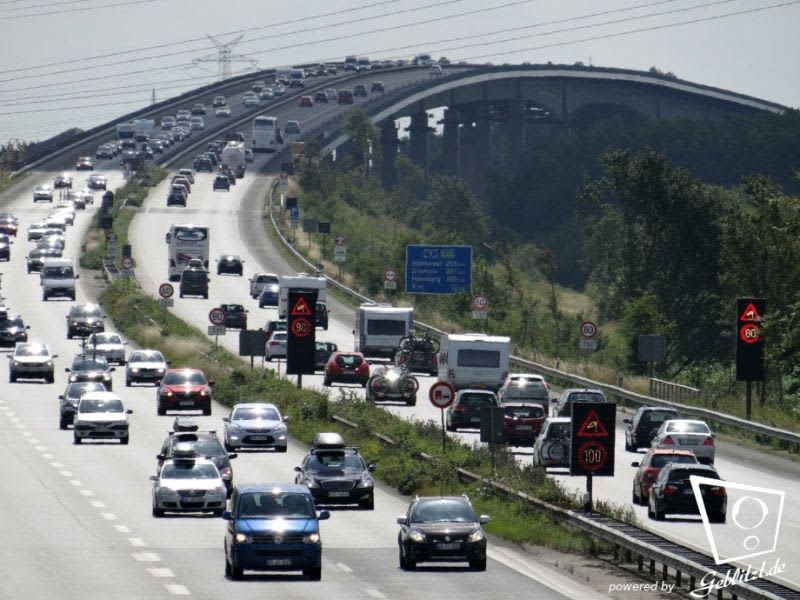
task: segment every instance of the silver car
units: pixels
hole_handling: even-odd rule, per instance
[[[234,406],[230,416],[223,419],[225,423],[224,442],[225,449],[230,452],[240,449],[263,449],[274,448],[276,452],[287,452],[287,417],[282,417],[277,406],[267,403],[239,403]]]
[[[93,333],[87,340],[86,351],[105,357],[108,363],[115,363],[119,365],[125,365],[126,361],[125,356],[125,345],[128,343],[119,334],[111,332],[103,332],[101,333]]]
[[[570,468],[571,419],[567,417],[552,417],[545,420],[541,431],[534,444],[533,451],[533,464],[547,468]]]
[[[703,420],[671,419],[663,422],[654,437],[651,446],[657,448],[693,451],[700,463],[714,464],[715,454],[714,436],[707,424]]]
[[[195,456],[191,444],[184,454],[177,446],[173,452],[173,458],[165,461],[156,474],[149,478],[153,481],[152,500],[152,516],[161,517],[167,512],[211,512],[220,517],[226,506],[227,491],[219,471],[211,460]]]
[[[162,378],[168,369],[168,364],[163,355],[160,351],[156,350],[145,349],[131,352],[128,357],[125,376],[126,386],[130,386],[134,383],[144,382],[157,384]]]
[[[43,379],[48,383],[54,383],[54,360],[58,355],[51,354],[49,347],[45,344],[34,342],[16,344],[13,354],[9,355],[10,362],[9,379],[10,384],[16,382],[18,378],[27,379]]]
[[[272,333],[265,346],[265,357],[267,361],[270,361],[274,358],[286,358],[287,352],[287,345],[288,333],[285,331],[276,331]]]
[[[27,236],[28,241],[35,241],[41,238],[43,234],[48,228],[46,223],[40,221],[31,224],[28,229]]]
[[[132,414],[132,410],[125,409],[121,398],[112,392],[104,391],[94,391],[84,393],[79,400],[73,423],[73,444],[81,444],[84,439],[118,439],[122,445],[127,445],[129,441],[129,424],[128,415]]]
[[[53,190],[52,186],[45,184],[36,186],[33,192],[33,202],[44,201],[53,202]]]

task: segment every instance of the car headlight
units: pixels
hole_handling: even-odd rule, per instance
[[[75,382],[77,379],[77,375],[73,374],[72,373],[69,377],[69,381],[71,382]]]
[[[242,533],[238,533],[235,535],[235,539],[236,543],[243,544],[252,543],[252,537],[246,534]]]
[[[409,534],[409,539],[413,542],[425,542],[426,538],[425,534],[420,531],[416,530],[411,530]]]
[[[468,538],[468,542],[478,542],[484,539],[485,537],[484,533],[481,529],[477,529],[470,534]]]
[[[312,544],[319,544],[320,542],[320,535],[317,533],[313,533],[303,537],[303,543]]]
[[[138,368],[132,368],[130,369],[132,373],[137,373],[141,370]]]
[[[110,374],[105,373],[105,374],[102,375],[102,378],[105,380],[110,380],[111,378]]]
[[[207,396],[209,392],[208,393],[208,389],[203,389],[200,393],[201,396]]]
[[[357,487],[360,488],[370,488],[374,486],[374,482],[371,477],[366,477],[366,476],[362,478]]]
[[[320,487],[318,483],[313,479],[309,478],[306,482],[307,487],[312,488],[318,488]]]

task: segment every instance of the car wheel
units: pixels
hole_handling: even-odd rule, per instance
[[[127,436],[120,438],[120,444],[123,445],[128,445],[129,443],[129,435],[125,435]]]
[[[366,510],[374,510],[374,496],[371,496],[369,499],[359,504],[360,508],[362,508]]]
[[[82,439],[76,435],[74,435],[73,438],[73,444],[78,445],[79,445],[82,443]]]
[[[314,581],[321,581],[321,575],[322,569],[320,565],[314,567],[303,569],[303,575]]]
[[[68,427],[68,423],[66,419],[62,416],[61,416],[59,420],[59,429],[62,430],[66,430]]]
[[[204,300],[205,299],[208,299],[208,292],[205,292],[203,295]]]
[[[226,451],[226,452],[230,453],[235,451],[235,447],[230,445],[226,440],[224,443],[224,448]]]
[[[713,519],[709,516],[709,521],[711,522],[724,524],[726,521],[726,513],[722,512],[721,514],[715,515]]]
[[[125,386],[127,387],[131,387],[131,383],[132,383],[130,379],[126,378],[125,382]]]
[[[159,405],[157,408],[157,414],[158,416],[162,416],[166,415],[166,409],[162,407]]]
[[[636,450],[629,444],[627,434],[625,437],[625,451],[632,452]]]
[[[636,491],[636,486],[635,481],[632,486],[632,503],[636,505],[642,504],[639,496],[637,496]]]
[[[42,298],[43,301],[47,301],[48,299],[48,295],[43,293]]]
[[[323,385],[326,387],[330,387],[331,385],[331,383],[329,379],[325,378],[323,382]]]
[[[17,377],[14,373],[10,373],[9,376],[9,381],[10,383],[14,383],[17,381]]]
[[[659,510],[659,507],[657,502],[658,501],[654,502],[653,511],[654,520],[661,521],[665,520],[665,513],[663,510]]]
[[[154,502],[152,506],[152,516],[156,518],[159,518],[164,516],[164,511],[156,506],[155,501]]]
[[[211,407],[209,406],[208,408],[204,408],[202,412],[203,415],[206,416],[210,416],[211,414]]]
[[[450,432],[454,432],[458,430],[457,429],[453,424],[448,421],[446,421],[445,426],[446,431]]]
[[[413,399],[406,401],[406,405],[409,406],[415,406],[416,404],[416,398],[413,398]]]
[[[50,384],[54,383],[54,374],[52,373],[48,375],[45,378],[46,383],[50,383]],[[109,390],[110,392],[110,387]]]
[[[408,570],[412,570],[416,568],[417,564],[417,562],[412,555],[408,552],[407,551],[405,560],[406,564],[406,569]]]
[[[73,339],[74,335],[72,330],[68,328],[67,333],[67,339]]]
[[[243,578],[244,570],[235,563],[231,561],[230,566],[230,575],[231,579],[236,580],[240,580]]]
[[[487,560],[484,556],[484,558],[470,561],[469,562],[470,569],[477,571],[485,571],[486,569]]]
[[[404,554],[401,547],[399,547],[398,550],[399,561],[399,565],[401,569],[405,570],[407,569],[407,565]]]

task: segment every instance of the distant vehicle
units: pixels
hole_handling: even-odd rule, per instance
[[[217,260],[217,275],[224,274],[222,273],[243,276],[243,265],[244,261],[238,255],[222,255]]]
[[[438,361],[438,376],[440,380],[449,382],[457,390],[467,388],[484,388],[498,391],[507,377],[510,366],[510,338],[503,336],[492,336],[476,333],[466,334],[445,334],[440,341],[441,346]]]
[[[53,187],[57,189],[62,188],[71,188],[72,186],[73,180],[72,176],[66,173],[64,173],[56,176],[54,179]]]
[[[296,120],[288,120],[285,126],[284,131],[285,135],[299,135],[301,132],[300,122]]]
[[[290,73],[289,80],[289,86],[292,88],[300,88],[305,87],[305,73],[303,69],[292,69]]]
[[[353,90],[353,97],[367,97],[368,93],[365,84],[360,83],[354,85]]]
[[[357,57],[355,69],[357,71],[365,71],[370,69],[370,59],[365,56]]]
[[[713,464],[715,459],[715,451],[714,436],[706,423],[700,420],[680,419],[671,419],[663,422],[654,436],[651,448],[663,448],[689,450],[695,453],[700,463]]]
[[[320,371],[324,371],[326,363],[334,352],[338,351],[338,347],[335,343],[320,341],[316,341],[315,348],[315,370]],[[276,322],[273,321],[269,324],[278,323],[283,323],[285,328],[285,322],[280,321]]]
[[[190,111],[191,115],[207,115],[207,110],[206,106],[202,103],[195,103],[192,107]]]
[[[355,56],[346,56],[344,64],[345,71],[357,70],[357,64],[358,58]]]
[[[87,185],[90,189],[97,190],[95,189],[107,190],[107,179],[105,175],[99,174],[91,174],[87,180]]]
[[[523,402],[536,403],[541,405],[546,415],[548,414],[550,405],[549,392],[549,387],[543,376],[537,374],[521,373],[511,373],[506,379],[498,394],[501,404],[509,402]]]
[[[166,236],[166,242],[168,246],[168,272],[170,281],[179,280],[181,272],[191,259],[198,259],[202,261],[205,268],[208,269],[209,251],[209,243],[210,229],[205,226],[199,226],[191,224],[184,225],[172,225]]]
[[[435,64],[430,66],[429,73],[430,78],[438,78],[443,76],[443,68],[439,65]]]
[[[512,401],[501,405],[504,412],[504,433],[507,444],[514,446],[533,446],[536,438],[539,434],[546,418],[546,411],[541,405]]]
[[[692,451],[686,450],[658,449],[649,448],[640,461],[635,461],[630,465],[637,468],[633,481],[632,502],[639,505],[646,505],[649,497],[649,491],[652,485],[656,480],[663,466],[670,462],[675,462],[685,464],[699,464],[695,455]]]
[[[246,165],[245,146],[243,142],[235,141],[229,141],[222,150],[221,157],[221,168],[228,168],[234,172],[237,178],[242,178],[245,173]]]
[[[273,358],[286,358],[288,333],[285,331],[275,331],[270,336],[265,345],[265,357],[267,361],[272,361]]]
[[[456,431],[461,428],[480,428],[481,418],[481,409],[485,407],[498,407],[499,403],[496,395],[493,391],[477,389],[462,389],[457,392],[454,401],[445,412],[445,430],[450,431]]]
[[[571,403],[576,402],[607,402],[607,399],[601,390],[593,389],[570,388],[563,391],[559,398],[553,401],[552,406],[552,415],[560,417],[570,417],[571,413]]]
[[[93,333],[87,340],[87,344],[88,351],[99,356],[105,357],[108,362],[123,366],[126,364],[125,353],[125,346],[127,343],[118,333],[110,332],[104,332],[102,333]]]
[[[45,184],[36,186],[33,192],[33,202],[44,201],[53,202],[53,188],[48,185]]]
[[[636,451],[641,447],[649,447],[655,434],[663,422],[670,419],[678,419],[679,415],[675,409],[662,407],[640,406],[632,419],[624,419],[623,422],[628,425],[625,430],[625,449],[628,451]]]
[[[353,92],[350,90],[345,90],[343,89],[338,91],[338,104],[354,104]]]
[[[172,116],[164,116],[161,120],[161,128],[166,130],[171,129],[177,124],[176,118]]]
[[[205,128],[205,122],[202,116],[195,115],[190,118],[190,126],[192,130],[201,130]]]
[[[258,116],[253,120],[252,143],[252,148],[253,152],[276,152],[279,148],[282,141],[279,124],[277,117],[263,116]]]
[[[370,92],[373,93],[379,93],[384,94],[385,90],[384,84],[380,81],[373,81],[371,85]]]
[[[221,304],[220,307],[225,315],[225,319],[224,324],[226,328],[230,328],[243,330],[247,330],[247,317],[248,311],[240,304]]]
[[[212,106],[217,107],[226,106],[227,104],[226,97],[223,95],[218,95],[213,98],[212,102]]]
[[[109,391],[89,391],[80,397],[74,418],[73,437],[74,444],[81,444],[84,439],[118,439],[121,445],[129,444],[129,421],[128,417],[133,411],[124,407],[122,400],[119,396]]]
[[[208,272],[203,268],[193,268],[188,266],[180,273],[179,297],[182,298],[188,295],[195,296],[200,296],[205,299],[208,299],[209,289],[209,281]]]
[[[232,113],[230,107],[226,106],[222,106],[215,109],[215,117],[220,118],[230,117]]]
[[[428,53],[422,53],[414,56],[411,62],[412,65],[421,66],[431,66],[434,62],[432,55]]]
[[[366,402],[377,402],[381,401],[402,402],[409,406],[415,406],[420,382],[403,366],[382,365],[374,367],[366,387]]]
[[[401,339],[408,337],[412,330],[414,315],[414,309],[410,307],[394,307],[387,305],[363,304],[356,309],[354,334],[355,338],[355,350],[362,353],[368,357],[376,357],[393,358],[400,347]]]
[[[725,523],[727,508],[727,492],[720,476],[713,466],[673,463],[665,464],[649,491],[648,517],[655,520],[664,520],[667,514],[700,514],[700,508],[691,483],[691,477],[696,476],[720,481],[720,485],[699,484],[699,487],[708,521],[712,523]]]
[[[157,397],[157,415],[164,416],[168,410],[201,410],[206,417],[211,414],[212,388],[215,382],[207,379],[202,370],[186,368],[182,369],[169,369],[160,381]]]
[[[305,95],[300,97],[299,101],[298,106],[303,107],[312,107],[314,106],[314,102],[312,97],[307,95]]]

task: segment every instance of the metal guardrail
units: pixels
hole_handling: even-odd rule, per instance
[[[649,572],[651,576],[656,575],[656,564],[661,564],[660,581],[667,581],[668,569],[672,569],[675,582],[681,588],[683,576],[688,576],[688,586],[691,591],[712,572],[722,580],[728,571],[734,572],[736,566],[728,564],[717,565],[710,557],[680,545],[651,532],[621,521],[595,513],[583,513],[560,507],[459,467],[457,474],[461,480],[490,487],[497,496],[522,502],[530,509],[545,513],[551,518],[611,544],[615,547],[615,556],[619,558],[620,550],[626,553],[628,562],[637,564],[639,572],[643,570],[645,560],[649,561]],[[750,600],[775,600],[800,599],[800,592],[771,581],[760,579],[745,583],[739,583],[726,590],[720,589],[715,597],[721,600],[726,592],[735,600],[739,598]],[[330,419],[349,428],[358,429],[358,424],[333,414]],[[398,446],[393,439],[378,432],[368,433],[389,446]],[[425,460],[436,460],[433,456],[423,453],[418,456]]]
[[[599,389],[607,395],[617,398],[634,405],[660,406],[673,408],[684,416],[716,422],[757,435],[765,436],[795,444],[800,446],[800,434],[702,408],[689,406],[629,391],[621,387],[607,384],[576,375],[519,357],[511,356],[511,366],[567,382],[578,387]],[[297,251],[282,234],[275,219],[272,199],[273,193],[271,189],[269,196],[269,213],[272,224],[280,240],[292,253],[299,260],[314,272],[319,272],[318,268]],[[360,302],[375,303],[375,301],[342,284],[324,273],[320,272],[333,287]],[[421,321],[415,321],[413,326],[440,337],[447,333]]]
[[[695,399],[699,397],[702,391],[696,388],[667,381],[655,378],[649,378],[649,396],[672,401],[674,400],[680,402],[688,398]]]

